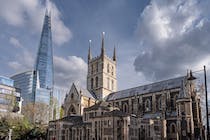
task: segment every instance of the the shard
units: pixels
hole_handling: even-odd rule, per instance
[[[53,73],[53,56],[52,41],[51,24],[51,18],[50,14],[46,11],[43,25],[40,42],[39,45],[37,56],[35,65],[35,69],[37,73],[37,78],[40,88],[51,89],[53,89],[54,78]]]

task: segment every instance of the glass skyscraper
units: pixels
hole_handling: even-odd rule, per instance
[[[53,95],[54,78],[53,69],[53,57],[52,42],[51,23],[51,19],[50,14],[46,11],[40,40],[36,59],[34,67],[34,70],[18,74],[15,75],[11,77],[14,81],[16,87],[20,88],[22,92],[21,93],[24,100],[22,104],[26,105],[29,103],[34,103],[35,106],[39,112],[35,113],[34,118],[31,120],[37,122],[42,121],[40,122],[48,123],[48,122],[52,115],[52,110],[50,107],[51,103],[51,99]]]
[[[34,70],[25,72],[18,74],[15,75],[11,77],[14,80],[15,86],[21,89],[22,93],[21,93],[24,100],[24,105],[28,102],[39,102],[44,103],[48,105],[50,104],[50,98],[52,94],[53,88],[54,79],[53,70],[53,59],[52,42],[51,23],[51,19],[50,14],[46,11],[44,19],[40,41],[36,59],[35,66]]]
[[[45,19],[44,17],[44,22],[42,30],[40,42],[37,55],[35,66],[35,70],[36,70],[38,75],[38,79],[36,80],[39,80],[40,88],[51,89],[52,91],[53,87],[53,81],[54,83],[53,73],[53,59],[52,42],[51,24],[51,19],[50,15],[46,10]]]
[[[14,86],[20,89],[21,89],[21,95],[23,98],[24,99],[23,104],[24,105],[28,103],[34,102],[35,100],[35,95],[36,83],[37,85],[36,80],[36,71],[30,70],[32,71],[28,71],[17,74],[11,77],[14,81]]]

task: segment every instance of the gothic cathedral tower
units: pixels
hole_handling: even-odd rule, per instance
[[[116,52],[114,47],[114,51],[113,56],[114,57],[110,58],[105,54],[104,41],[104,33],[103,31],[102,37],[101,52],[100,56],[98,56],[94,58],[92,58],[90,47],[91,47],[91,43],[89,47],[88,58],[88,65],[87,84],[87,88],[89,91],[94,92],[99,100],[101,100],[103,99],[111,93],[117,91],[117,87],[116,70]]]

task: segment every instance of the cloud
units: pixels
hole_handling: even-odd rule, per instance
[[[24,48],[20,48],[22,49],[20,53],[19,53],[15,56],[13,57],[16,58],[12,61],[9,61],[8,64],[9,67],[13,69],[17,72],[30,70],[33,69],[33,65],[35,61],[34,62],[35,58],[34,60],[35,57],[34,54],[31,53],[31,52]]]
[[[210,63],[209,54],[210,56],[210,50],[209,46],[210,42],[210,21],[205,13],[209,13],[209,9],[210,3],[205,1],[191,0],[174,0],[170,1],[158,0],[152,0],[150,4],[146,7],[141,15],[139,20],[137,29],[136,34],[141,44],[142,50],[136,58],[134,62],[135,71],[143,73],[146,77],[154,80],[158,80],[180,75],[186,74],[187,69],[202,69],[203,65],[209,65]]]
[[[15,61],[10,61],[9,63],[8,61],[8,66],[15,70],[20,70],[22,66],[19,62]]]
[[[42,3],[44,2],[40,0],[20,0],[16,1],[12,0],[9,0],[5,1],[0,1],[0,19],[4,20],[8,24],[15,27],[23,27],[21,28],[27,27],[31,32],[36,33],[40,33],[43,22],[45,11],[47,7],[50,8],[51,12],[52,24],[53,41],[56,45],[60,46],[64,43],[68,42],[71,38],[72,37],[72,33],[68,27],[66,27],[62,20],[62,15],[54,3],[48,0],[47,1],[46,3]]]
[[[22,47],[22,45],[18,39],[14,37],[10,37],[9,42],[11,44],[15,47],[20,48]]]
[[[73,82],[82,86],[85,88],[86,84],[87,65],[85,61],[81,58],[76,56],[69,56],[66,58],[61,57],[57,56],[54,56],[54,61],[55,73],[54,71],[55,77],[55,84],[60,87],[69,88]]]
[[[62,88],[69,88],[73,82],[81,86],[86,87],[87,65],[85,61],[80,57],[74,56],[69,56],[66,58],[64,58],[60,56],[54,56],[54,70],[55,86]],[[8,62],[8,66],[13,69],[17,72],[30,70],[33,69],[33,66],[35,58],[34,54],[33,54],[26,49],[24,48],[23,47],[21,53],[13,57],[16,58],[12,61]]]

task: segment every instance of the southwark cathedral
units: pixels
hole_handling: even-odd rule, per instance
[[[204,139],[204,131],[201,113],[200,97],[194,81],[195,77],[193,76],[191,71],[183,76],[158,82],[119,91],[117,89],[117,68],[116,66],[117,62],[116,51],[114,47],[112,58],[106,55],[104,43],[104,36],[102,36],[101,49],[100,55],[96,57],[92,57],[90,46],[88,52],[88,63],[87,84],[86,88],[73,84],[65,98],[63,106],[64,112],[64,117],[58,120],[49,121],[48,136],[48,140],[178,140],[199,139]]]

